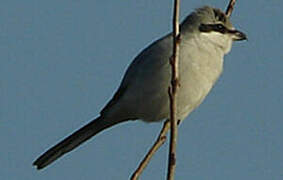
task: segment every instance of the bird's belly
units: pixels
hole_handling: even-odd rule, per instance
[[[181,81],[181,85],[180,90],[178,93],[178,103],[177,101],[178,107],[178,119],[182,120],[188,116],[192,111],[200,105],[211,89],[213,85],[213,82],[212,82],[208,79],[202,76],[198,77],[194,76],[194,78],[189,78],[185,81]]]
[[[144,95],[137,97],[137,107],[133,108],[138,110],[137,115],[143,120],[147,122],[151,122],[160,121],[164,119],[168,119],[170,117],[169,102],[168,89],[170,81],[169,77],[167,81],[158,85],[156,84],[151,84],[151,86],[146,88],[141,88],[142,92],[140,94]],[[177,115],[178,119],[182,120],[193,110],[200,104],[209,92],[214,83],[204,76],[200,75],[193,75],[195,76],[181,77],[179,90],[177,96],[178,96],[177,103]],[[188,75],[185,73],[181,75]],[[147,94],[145,97],[144,94]]]

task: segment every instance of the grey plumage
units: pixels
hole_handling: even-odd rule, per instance
[[[171,33],[153,43],[139,54],[134,60],[127,70],[120,86],[112,99],[103,109],[99,117],[88,124],[71,135],[39,157],[33,164],[39,169],[43,168],[66,153],[75,148],[96,134],[107,128],[123,121],[140,119],[147,122],[157,122],[169,118],[169,102],[167,90],[170,83],[171,71],[169,60],[172,54],[172,36]],[[181,24],[180,63],[180,88],[178,92],[178,111],[177,115],[178,119],[182,120],[202,102],[211,89],[222,72],[223,66],[223,57],[230,51],[233,40],[242,40],[247,38],[244,34],[234,29],[229,19],[221,10],[206,6],[196,10],[187,17]]]

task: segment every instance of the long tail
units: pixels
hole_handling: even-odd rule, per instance
[[[43,154],[37,159],[33,162],[33,165],[37,167],[37,169],[41,169],[45,167],[51,163],[59,158],[66,153],[67,153],[74,149],[101,131],[120,122],[124,122],[122,121],[116,121],[106,120],[102,117],[100,116],[75,132],[47,151]]]

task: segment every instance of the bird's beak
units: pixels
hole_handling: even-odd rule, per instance
[[[247,40],[247,38],[246,34],[240,31],[236,30],[230,30],[229,33],[233,36],[233,40],[236,41]]]

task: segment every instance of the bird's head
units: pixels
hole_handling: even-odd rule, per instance
[[[198,35],[215,45],[221,47],[226,54],[230,51],[233,40],[234,41],[246,40],[247,36],[241,31],[235,29],[230,21],[229,17],[219,9],[210,7],[209,6],[205,6],[197,9],[186,18],[181,25],[181,32],[184,31],[184,33],[189,32]]]

